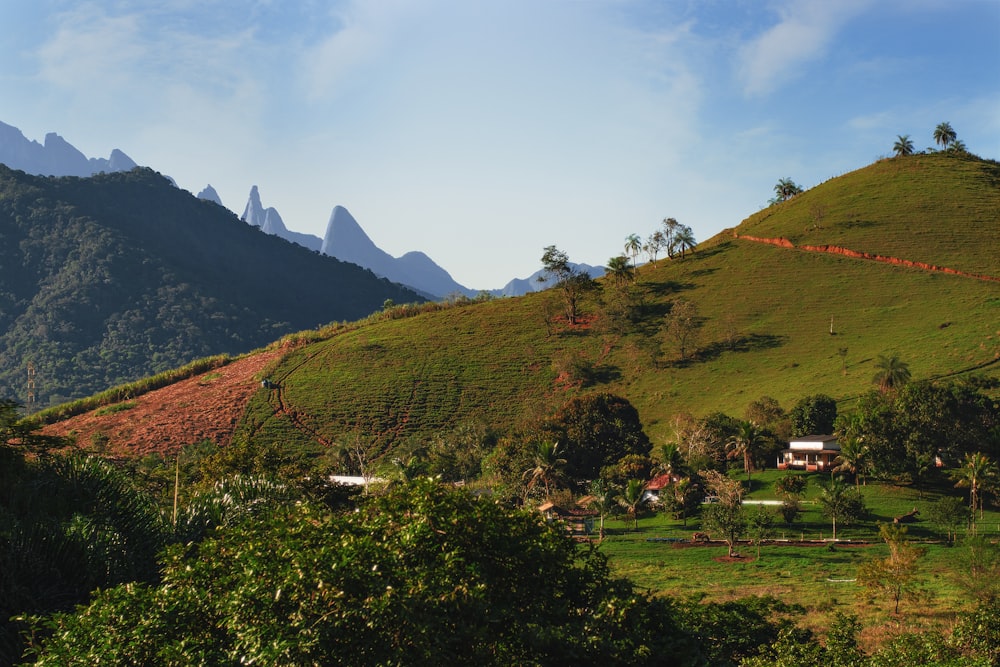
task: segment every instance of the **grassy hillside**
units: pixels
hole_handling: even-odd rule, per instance
[[[627,397],[637,408],[654,443],[671,438],[671,420],[680,413],[700,415],[719,410],[738,417],[752,400],[768,394],[788,408],[802,396],[822,392],[838,398],[844,410],[871,385],[875,357],[893,351],[909,364],[914,380],[977,373],[1000,377],[1000,282],[772,245],[736,237],[785,238],[794,245],[829,245],[1000,278],[1000,167],[996,163],[951,155],[921,155],[887,160],[831,180],[791,200],[758,213],[707,242],[686,257],[641,268],[634,291],[635,317],[624,326],[605,315],[597,293],[584,304],[585,325],[547,325],[545,313],[559,303],[558,291],[469,305],[342,330],[326,340],[298,349],[269,371],[283,390],[261,391],[252,399],[242,431],[247,437],[284,442],[298,439],[331,442],[353,435],[380,440],[386,447],[471,422],[487,423],[505,430],[524,419],[544,413],[579,392],[608,391]],[[703,322],[693,358],[682,362],[660,332],[665,315],[678,297],[695,302]],[[582,387],[565,382],[559,373],[570,359],[589,367],[592,380]]]

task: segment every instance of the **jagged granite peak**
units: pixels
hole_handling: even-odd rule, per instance
[[[196,196],[200,199],[211,201],[219,205],[223,205],[220,197],[215,189],[209,184]]]
[[[403,284],[438,299],[458,292],[467,296],[474,296],[475,292],[459,284],[442,268],[422,252],[414,251],[397,258],[378,248],[347,209],[340,205],[333,207],[321,249],[322,253],[369,269],[378,275],[391,281]]]
[[[260,227],[264,224],[265,211],[262,205],[257,184],[251,187],[247,203],[240,219],[252,226]]]
[[[282,220],[280,215],[275,208],[270,207],[265,210],[264,219],[261,228],[265,233],[280,236],[284,236],[288,231]]]
[[[112,150],[111,154],[108,161],[107,170],[111,172],[124,171],[130,171],[139,166],[130,157],[117,148]]]
[[[346,208],[337,204],[332,210],[321,248],[321,253],[332,256],[343,261],[348,261],[372,269],[376,274],[384,275],[384,269],[393,260],[392,256],[377,247]]]
[[[319,251],[323,240],[316,236],[288,230],[276,209],[272,207],[265,209],[261,201],[258,186],[254,185],[251,189],[241,220],[252,226],[258,227],[266,233],[280,237],[314,251]]]
[[[51,132],[45,135],[44,145],[32,140],[28,140],[18,128],[0,122],[0,162],[11,168],[21,170],[33,175],[60,176],[77,176],[84,177],[103,172],[128,171],[138,166],[132,159],[118,149],[113,150],[109,159],[95,158],[88,158],[71,144],[56,133]]]

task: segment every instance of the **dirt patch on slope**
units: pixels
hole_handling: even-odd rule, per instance
[[[124,409],[114,410],[114,406],[72,417],[41,428],[42,434],[72,437],[80,448],[91,449],[95,443],[107,438],[107,453],[114,456],[137,457],[152,453],[173,454],[186,445],[208,439],[221,446],[229,445],[235,427],[239,421],[252,394],[260,388],[260,375],[267,366],[285,353],[282,349],[252,355],[193,377],[150,392],[119,404]]]

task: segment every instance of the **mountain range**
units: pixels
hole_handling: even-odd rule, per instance
[[[345,207],[333,207],[323,238],[289,230],[274,207],[263,208],[258,187],[253,185],[241,218],[247,224],[307,248],[371,270],[377,275],[406,286],[428,299],[437,300],[453,296],[476,297],[481,291],[495,297],[518,296],[551,286],[541,271],[522,279],[513,279],[500,289],[478,290],[469,288],[456,282],[449,273],[423,252],[412,251],[396,258],[377,247]],[[47,134],[43,144],[27,139],[18,128],[0,122],[0,164],[35,175],[85,177],[107,172],[129,171],[138,165],[120,149],[114,149],[107,159],[89,158],[56,133]],[[196,196],[223,206],[222,200],[210,184]],[[574,264],[577,269],[594,277],[602,275],[605,269],[584,264]]]
[[[0,397],[28,402],[28,365],[35,369],[35,399],[39,406],[79,397],[212,355],[245,353],[289,333],[311,329],[333,322],[357,320],[382,309],[385,302],[420,303],[423,297],[362,267],[314,252],[244,224],[229,210],[175,187],[169,179],[146,168],[100,174],[87,178],[34,176],[0,165],[0,360]]]

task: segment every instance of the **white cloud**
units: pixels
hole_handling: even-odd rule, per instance
[[[778,8],[780,21],[764,33],[739,49],[738,75],[742,82],[745,95],[750,96],[767,95],[801,74],[806,63],[821,58],[840,28],[849,20],[863,11],[869,0],[795,0],[784,4]]]

